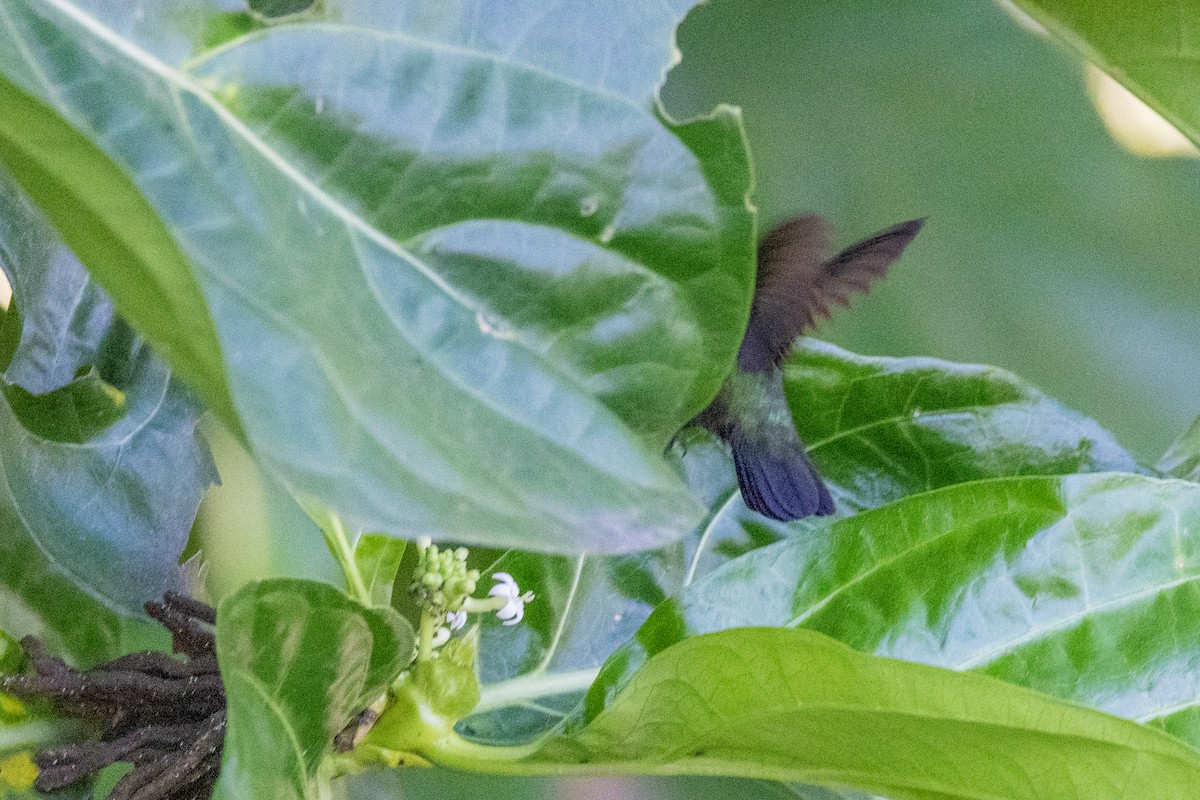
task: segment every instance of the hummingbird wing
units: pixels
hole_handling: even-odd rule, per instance
[[[882,277],[920,230],[924,220],[913,220],[896,225],[845,249],[830,259],[825,259],[828,236],[824,219],[816,215],[803,215],[788,220],[768,232],[758,246],[757,281],[749,325],[738,355],[738,366],[747,371],[763,371],[775,368],[786,358],[795,339],[821,317],[829,317],[834,304],[846,306],[854,292],[866,292],[877,278]]]

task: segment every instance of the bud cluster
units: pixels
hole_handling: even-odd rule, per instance
[[[474,593],[481,572],[466,567],[468,552],[466,548],[440,550],[434,543],[421,548],[418,564],[414,571],[410,591],[416,600],[430,616],[440,619],[459,611],[468,597]]]

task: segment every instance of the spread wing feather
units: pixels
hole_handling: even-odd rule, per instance
[[[867,291],[876,279],[883,276],[921,229],[923,220],[912,220],[891,227],[842,251],[830,259],[826,259],[828,235],[824,219],[816,215],[803,215],[788,220],[768,232],[761,240],[758,250],[757,285],[748,329],[739,352],[738,363],[743,370],[762,371],[776,367],[786,358],[794,340],[819,318],[829,317],[834,305],[847,305],[853,293]]]

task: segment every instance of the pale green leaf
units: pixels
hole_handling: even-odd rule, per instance
[[[278,579],[248,585],[221,603],[218,611],[217,652],[228,701],[228,723],[221,775],[213,796],[219,800],[316,797],[314,778],[321,760],[332,748],[334,738],[356,714],[381,695],[393,678],[413,659],[415,638],[412,627],[391,608],[365,608],[328,585],[298,580]]]
[[[1131,800],[1138,797],[1188,798],[1200,780],[1200,754],[1163,733],[979,675],[960,673],[858,653],[816,632],[773,628],[743,628],[694,637],[658,653],[617,696],[579,732],[555,742],[533,760],[557,763],[563,771],[743,775],[859,789],[900,800]]]
[[[142,604],[182,585],[178,564],[203,492],[216,476],[206,444],[195,430],[200,412],[195,401],[167,368],[113,311],[112,305],[32,205],[0,171],[0,268],[13,278],[15,307],[30,310],[11,318],[20,322],[20,338],[0,387],[0,548],[6,554],[0,565],[0,625],[16,635],[42,635],[69,657],[115,656],[113,636],[127,624],[113,620],[107,610],[143,620]]]

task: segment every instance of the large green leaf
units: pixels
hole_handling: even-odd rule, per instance
[[[1172,0],[1156,4],[1140,3],[1135,0],[1012,0],[1046,27],[1050,33],[1113,76],[1166,118],[1194,142],[1200,143],[1200,65],[1193,55],[1193,49],[1200,41],[1200,8],[1184,0]]]
[[[690,636],[746,625],[804,627],[825,633],[863,651],[961,670],[971,669],[1128,718],[1162,726],[1194,744],[1200,744],[1200,673],[1194,666],[1200,649],[1200,550],[1192,533],[1200,524],[1200,484],[1121,474],[999,479],[965,484],[919,495],[838,522],[820,536],[797,537],[754,551],[723,566],[658,608],[632,641],[609,660],[588,701],[594,714],[648,657]]]
[[[659,653],[642,668],[621,694],[578,733],[557,742],[534,759],[552,762],[564,772],[647,772],[657,774],[727,774],[805,781],[826,786],[859,788],[900,800],[1127,800],[1145,796],[1183,800],[1193,796],[1200,779],[1200,754],[1163,733],[982,676],[860,654],[815,632],[769,628],[745,628],[691,638]]]
[[[112,311],[111,303],[90,281],[82,265],[55,236],[45,220],[4,175],[0,176],[0,266],[12,279],[23,331],[0,386],[0,504],[5,510],[0,546],[14,554],[28,553],[28,564],[8,560],[0,569],[13,606],[0,609],[0,625],[10,624],[22,634],[40,633],[49,616],[73,629],[86,625],[76,612],[94,603],[78,600],[48,573],[55,573],[117,613],[142,617],[142,604],[179,585],[178,564],[203,491],[216,478],[207,447],[195,430],[200,410],[170,372]],[[66,649],[78,655],[96,651],[89,645]],[[98,631],[110,627],[97,619]],[[53,607],[60,597],[64,608]]]
[[[753,218],[745,201],[750,175],[739,118],[726,108],[711,120],[675,125],[657,115],[652,98],[674,54],[670,32],[691,1],[649,10],[631,0],[600,8],[582,0],[554,4],[411,3],[391,12],[378,3],[324,2],[321,20],[304,15],[245,34],[205,53],[180,35],[179,19],[216,18],[204,1],[133,10],[101,2],[19,0],[6,4],[0,32],[0,75],[52,106],[121,168],[152,206],[185,255],[157,268],[189,271],[198,285],[215,327],[237,416],[255,453],[289,486],[330,506],[352,527],[548,551],[627,551],[676,540],[700,516],[700,508],[660,456],[671,435],[711,399],[733,359],[748,312],[753,266]],[[91,263],[122,307],[146,300]],[[61,190],[86,197],[68,178]],[[628,34],[604,39],[597,29]]]
[[[890,359],[859,356],[815,340],[807,340],[787,366],[786,381],[794,415],[816,463],[834,488],[843,515],[932,489],[970,481],[1012,476],[1137,468],[1133,459],[1096,423],[1054,401],[1011,374],[992,368],[925,359]],[[694,492],[711,507],[705,522],[681,542],[658,551],[611,558],[563,558],[511,552],[494,566],[537,595],[518,630],[484,620],[481,671],[484,684],[480,712],[459,726],[464,734],[484,741],[510,743],[536,738],[560,724],[576,707],[599,667],[616,646],[630,638],[660,602],[742,553],[794,536],[800,542],[827,541],[829,520],[776,524],[745,509],[734,482],[734,470],[726,450],[708,436],[692,437],[682,463]],[[755,624],[752,615],[740,624]]]
[[[0,100],[13,124],[0,132],[0,161],[39,207],[74,253],[87,262],[115,296],[122,297],[122,311],[157,342],[177,369],[202,393],[209,404],[233,424],[219,353],[207,316],[199,312],[198,293],[177,246],[144,199],[121,170],[49,108],[0,75]],[[93,310],[106,308],[111,318],[111,303],[93,286],[80,286],[75,310],[50,306],[52,314],[67,315],[72,327],[105,325],[103,311],[93,320]],[[49,253],[16,245],[19,257],[51,260],[42,280],[22,281],[39,290],[48,288],[61,296],[74,286],[57,282],[53,249]],[[33,330],[44,336],[62,338],[62,347],[79,346],[74,340],[88,331]],[[41,320],[42,310],[31,308],[31,319]],[[79,276],[73,283],[90,283],[90,277]],[[77,269],[70,258],[66,270]]]
[[[415,637],[411,626],[391,608],[365,608],[326,584],[290,579],[276,579],[248,585],[221,603],[218,614],[217,652],[228,701],[228,723],[223,764],[214,798],[313,798],[313,777],[338,732],[364,707],[382,694],[391,680],[413,660]]]
[[[1141,470],[1133,457],[1093,420],[1059,403],[1014,374],[991,366],[960,364],[932,358],[884,358],[858,355],[818,340],[805,338],[785,366],[785,389],[797,429],[836,499],[838,516],[848,516],[916,493],[956,484],[999,477]],[[806,530],[824,529],[830,520],[818,517],[783,526],[746,510],[733,480],[733,467],[724,449],[702,440],[688,452],[689,482],[710,507],[691,574],[704,574],[733,555]]]

